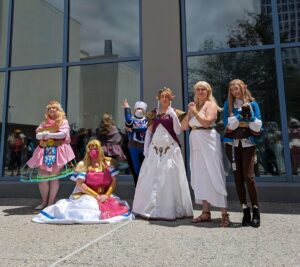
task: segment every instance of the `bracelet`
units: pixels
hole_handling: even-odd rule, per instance
[[[85,193],[96,198],[97,198],[98,194],[93,190],[91,188],[87,187],[87,190],[86,188]]]
[[[113,186],[110,186],[106,192],[105,195],[109,197],[113,192]]]

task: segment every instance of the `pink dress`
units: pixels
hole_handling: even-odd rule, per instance
[[[117,198],[113,196],[110,196],[106,201],[102,203],[98,201],[99,209],[101,212],[101,219],[106,219],[125,214],[129,212],[129,206],[124,203]],[[109,169],[107,168],[106,170],[98,172],[94,171],[90,171],[87,173],[85,183],[96,192],[106,192],[106,191],[111,184],[112,182],[112,177],[111,177]]]
[[[68,165],[75,157],[72,149],[70,145],[70,130],[69,125],[66,119],[58,129],[57,133],[64,133],[64,138],[58,139],[53,139],[49,142],[46,140],[40,140],[40,145],[37,146],[32,156],[26,164],[21,176],[21,181],[26,182],[38,182],[63,178],[73,173],[73,167]],[[36,130],[36,133],[45,130],[50,127],[58,127],[52,122],[47,122],[49,123],[42,122]],[[53,161],[49,164],[45,160],[45,154]],[[42,147],[41,143],[45,144]],[[48,151],[48,154],[45,153]]]

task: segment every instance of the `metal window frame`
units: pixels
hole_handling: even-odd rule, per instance
[[[284,150],[285,174],[284,176],[270,176],[258,177],[257,181],[266,182],[300,182],[300,176],[293,176],[292,173],[289,145],[287,117],[286,106],[285,91],[283,67],[282,54],[282,49],[287,48],[300,47],[300,42],[288,43],[281,43],[279,28],[279,22],[277,6],[277,0],[271,0],[272,14],[272,24],[274,37],[273,44],[247,47],[230,48],[214,49],[216,50],[191,52],[187,51],[186,6],[186,0],[180,0],[181,30],[182,56],[182,68],[184,99],[184,106],[187,106],[188,102],[188,58],[195,56],[213,55],[223,53],[248,52],[253,51],[273,49],[274,50],[276,69],[276,74],[278,91],[280,114],[282,138]],[[188,133],[185,133],[185,147],[186,145],[185,156],[187,160],[189,151]],[[233,176],[228,176],[227,178],[228,182],[233,180]]]
[[[138,9],[139,37],[139,51],[138,56],[122,57],[115,59],[103,59],[80,62],[69,61],[69,30],[70,8],[70,0],[64,0],[63,21],[63,45],[62,47],[63,51],[62,62],[46,64],[37,64],[17,66],[11,66],[12,41],[13,33],[14,0],[8,0],[8,21],[6,38],[5,65],[4,67],[0,67],[0,72],[4,73],[4,88],[3,92],[4,96],[3,100],[1,133],[0,140],[0,182],[5,180],[14,181],[18,180],[18,177],[9,177],[9,180],[4,174],[6,139],[5,140],[6,132],[7,118],[9,102],[10,78],[12,71],[21,71],[54,68],[61,68],[62,73],[61,96],[60,100],[64,109],[67,111],[68,95],[68,77],[69,67],[78,66],[102,64],[109,64],[127,62],[138,62],[140,69],[140,95],[143,100],[143,60],[142,53],[143,55],[142,47],[142,0],[137,0],[139,5]]]

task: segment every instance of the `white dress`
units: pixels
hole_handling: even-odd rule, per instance
[[[119,215],[104,219],[101,218],[101,212],[99,208],[99,204],[95,198],[89,195],[85,194],[81,195],[76,194],[81,191],[76,186],[69,199],[62,199],[58,201],[53,205],[49,206],[44,209],[40,211],[40,213],[33,217],[32,221],[37,223],[48,224],[92,224],[111,223],[130,220],[134,219],[134,217],[130,210],[128,203],[125,201],[120,200],[117,196],[111,194],[111,198],[127,207],[127,211]],[[71,179],[75,181],[78,179],[82,179],[85,180],[85,176],[82,172],[78,174],[71,177]]]
[[[191,130],[189,138],[190,144],[190,158],[191,180],[191,185],[194,191],[195,197],[195,202],[201,205],[203,200],[207,200],[212,205],[217,207],[226,208],[227,204],[226,178],[224,170],[222,151],[220,136],[215,129],[194,129],[196,130]],[[190,127],[196,126],[201,128],[201,125],[193,115],[189,122]]]
[[[148,157],[143,162],[140,172],[134,198],[133,207],[133,212],[148,218],[173,220],[177,218],[192,217],[193,213],[191,198],[187,178],[184,164],[180,148],[178,144],[169,133],[162,124],[159,124],[154,132],[151,143],[149,147]]]

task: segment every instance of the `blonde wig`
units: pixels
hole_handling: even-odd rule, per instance
[[[228,113],[231,114],[232,114],[232,110],[235,98],[232,96],[230,88],[235,85],[239,87],[241,92],[242,92],[242,99],[243,103],[246,103],[251,102],[255,100],[252,96],[250,91],[248,90],[247,86],[242,80],[238,79],[233,79],[235,80],[230,81],[228,91],[228,99],[227,97],[228,103]]]
[[[52,100],[51,102],[50,100],[46,107],[45,114],[45,123],[47,123],[48,119],[51,119],[48,114],[48,110],[53,107],[56,108],[56,114],[55,123],[57,126],[61,126],[63,123],[65,119],[66,121],[66,116],[64,111],[61,106],[61,105],[58,101]]]
[[[87,145],[86,146],[86,150],[85,155],[83,161],[83,162],[85,166],[86,170],[90,167],[92,162],[90,158],[89,153],[91,149],[92,146],[97,148],[96,149],[99,151],[98,159],[97,157],[97,162],[99,163],[102,168],[103,171],[106,166],[105,163],[105,158],[104,154],[100,141],[96,139],[89,141]]]
[[[199,81],[194,85],[193,90],[194,88],[194,102],[196,103],[196,107],[198,111],[202,108],[200,107],[205,103],[200,103],[200,102],[197,96],[196,95],[195,91],[199,88],[205,88],[207,91],[207,101],[209,101],[215,104],[216,104],[218,111],[219,111],[223,110],[217,105],[217,102],[213,95],[212,86],[211,88],[210,84],[204,81]]]

